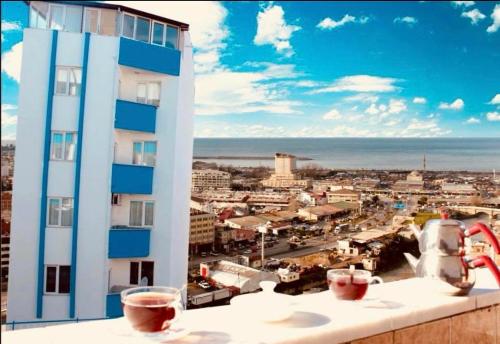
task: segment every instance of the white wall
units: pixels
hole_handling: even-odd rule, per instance
[[[46,112],[51,40],[51,32],[44,30],[24,29],[24,38],[21,77],[19,92],[15,169],[12,208],[8,305],[8,321],[24,321],[36,319],[36,300],[40,203],[44,137]]]
[[[113,154],[114,109],[118,86],[117,77],[117,66],[118,38],[105,36],[91,35],[88,65],[88,74],[86,91],[85,112],[81,167],[80,201],[79,216],[76,304],[76,316],[83,318],[101,317],[105,315],[105,304],[107,291],[108,265],[107,253],[108,243],[108,236],[111,214],[111,196],[110,189],[112,158]]]

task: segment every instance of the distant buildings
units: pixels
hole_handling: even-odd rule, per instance
[[[441,190],[444,194],[451,195],[474,195],[479,194],[478,190],[476,190],[472,184],[447,183],[443,183],[441,186]]]
[[[421,173],[417,171],[413,171],[407,176],[406,180],[402,180],[396,181],[396,182],[393,186],[393,190],[396,191],[410,192],[414,191],[418,192],[424,189],[424,184],[423,177]]]
[[[295,188],[293,187],[307,188],[312,185],[312,181],[309,179],[302,179],[293,172],[296,170],[296,157],[292,155],[284,153],[276,153],[275,158],[275,173],[271,175],[268,179],[263,180],[262,183],[264,187],[277,188]]]
[[[195,191],[211,190],[218,189],[229,189],[231,185],[231,177],[230,173],[222,171],[209,169],[202,170],[192,170],[192,190]]]
[[[328,202],[329,203],[344,202],[357,203],[359,202],[361,198],[361,194],[358,192],[348,189],[341,189],[326,193]]]
[[[213,248],[215,237],[215,225],[216,215],[191,208],[190,211],[190,225],[189,248],[189,252],[192,253],[197,254],[201,251],[211,251]]]
[[[328,221],[346,211],[327,204],[328,205],[323,205],[319,206],[302,208],[298,210],[298,215],[306,221],[318,222],[319,221]]]

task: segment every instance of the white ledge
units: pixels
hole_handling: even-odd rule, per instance
[[[465,297],[447,296],[429,291],[424,280],[416,278],[371,286],[364,300],[359,302],[340,302],[335,300],[333,294],[329,291],[313,294],[296,296],[296,313],[288,320],[278,323],[264,323],[257,320],[255,314],[237,314],[231,306],[223,306],[186,311],[181,321],[189,326],[192,334],[174,343],[202,343],[206,344],[237,343],[340,343],[371,336],[482,308],[500,303],[500,290],[491,274],[486,269],[477,269],[476,285],[469,295]],[[142,337],[125,337],[118,334],[129,326],[124,318],[115,319],[3,332],[3,340],[8,343],[142,343]],[[145,338],[144,343],[152,343]]]

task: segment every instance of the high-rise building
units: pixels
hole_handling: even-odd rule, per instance
[[[192,170],[192,191],[202,191],[208,189],[230,189],[231,185],[231,174],[227,172],[217,170],[207,169],[202,170]]]
[[[296,187],[305,189],[311,187],[312,183],[311,179],[302,179],[297,175],[293,173],[296,169],[296,157],[290,154],[282,153],[275,153],[275,173],[270,176],[269,178],[262,181],[263,186],[267,187],[280,188],[289,188]]]
[[[97,2],[50,2],[29,1],[29,28],[24,30],[16,146],[15,183],[13,197],[10,270],[8,294],[8,321],[55,320],[76,318],[83,319],[119,316],[121,312],[119,291],[134,285],[164,285],[180,287],[185,284],[187,271],[194,87],[192,48],[187,24],[120,5]]]

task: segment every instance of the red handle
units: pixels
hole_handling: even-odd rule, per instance
[[[500,271],[497,266],[492,259],[488,256],[483,255],[475,258],[469,262],[469,266],[473,268],[484,266],[486,265],[490,271],[494,276],[500,288]]]
[[[465,231],[465,235],[467,236],[471,236],[477,234],[481,232],[485,235],[487,239],[493,247],[495,251],[496,254],[500,254],[500,244],[497,239],[495,235],[489,228],[489,227],[482,223],[478,222],[470,228]]]

